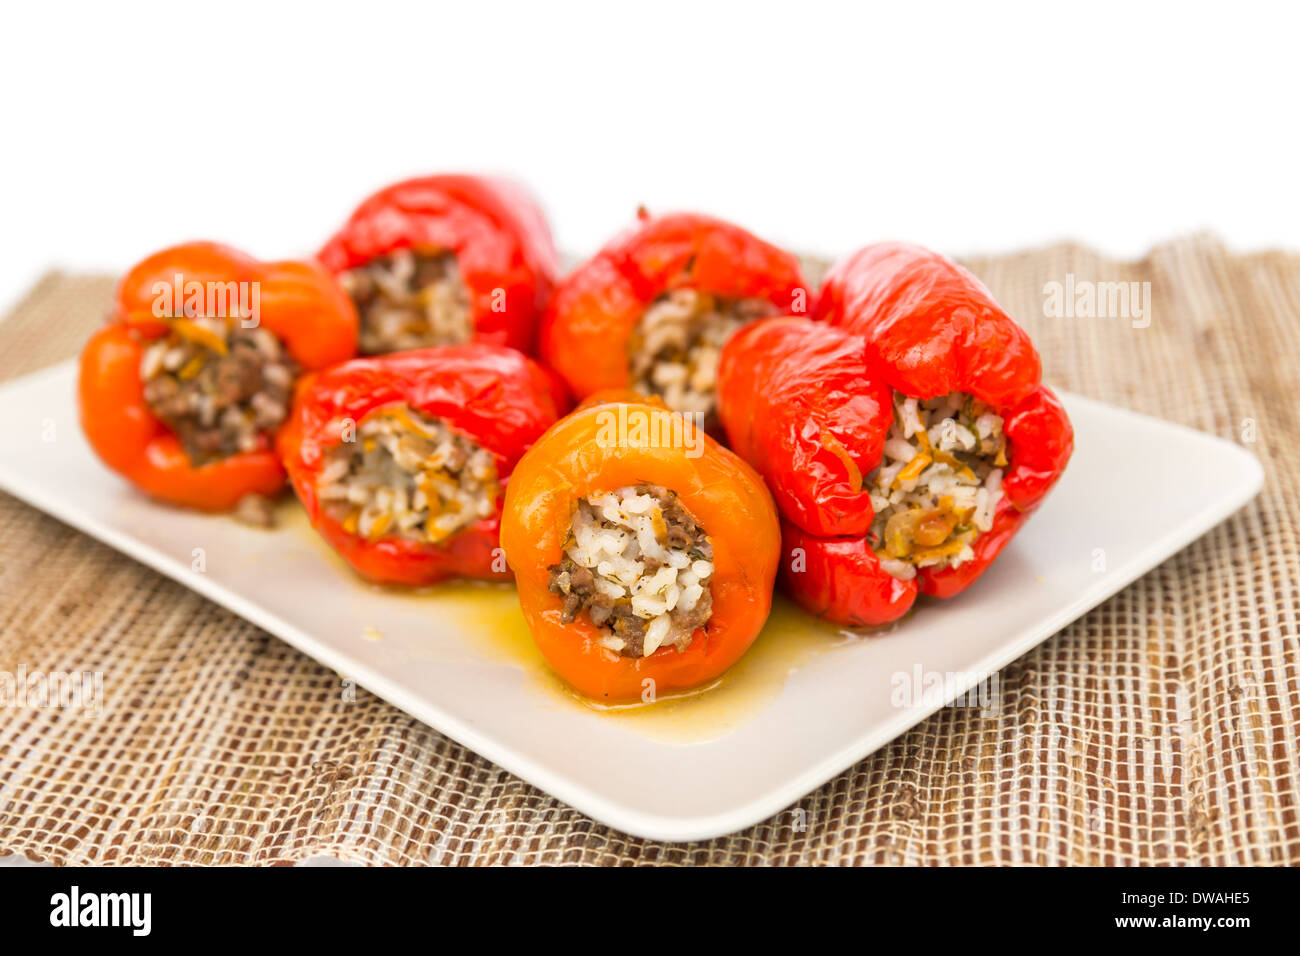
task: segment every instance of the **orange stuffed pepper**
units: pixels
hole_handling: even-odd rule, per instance
[[[779,523],[771,498],[755,470],[688,420],[659,405],[609,396],[583,407],[548,431],[518,463],[507,491],[500,540],[516,578],[522,610],[538,647],[552,668],[582,694],[603,702],[646,700],[705,684],[722,674],[747,651],[768,618],[780,547]]]
[[[357,351],[358,323],[354,307],[325,269],[303,262],[262,263],[227,247],[205,241],[168,248],[142,261],[123,277],[117,290],[114,314],[88,341],[80,360],[79,403],[82,427],[93,449],[104,463],[151,496],[176,505],[216,512],[237,508],[252,520],[270,520],[264,499],[282,489],[286,476],[273,442],[288,413],[295,379],[302,373],[348,359]]]

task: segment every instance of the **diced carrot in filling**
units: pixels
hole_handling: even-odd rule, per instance
[[[172,320],[170,332],[145,348],[140,368],[145,400],[151,411],[175,433],[193,464],[201,465],[243,452],[255,451],[262,443],[261,438],[277,429],[287,415],[296,367],[279,340],[263,327],[245,328],[235,319],[201,317]]]
[[[1007,460],[1003,420],[982,403],[963,393],[956,393],[924,401],[895,394],[894,421],[885,444],[881,465],[868,476],[867,487],[876,514],[868,537],[885,571],[905,581],[915,577],[917,568],[958,566],[974,556],[972,545],[981,533],[989,531],[1002,494],[1001,483]]]
[[[705,428],[716,427],[716,375],[721,350],[729,338],[744,325],[759,318],[775,315],[777,311],[771,303],[760,299],[727,300],[692,288],[678,288],[660,295],[640,319],[629,342],[629,360],[633,388],[644,394],[661,396],[666,404],[675,411],[703,415]]]
[[[432,346],[462,344],[470,341],[473,334],[469,293],[461,278],[455,254],[445,251],[400,249],[341,274],[340,281],[356,305],[360,319],[360,350],[366,354],[383,354]]]
[[[550,568],[550,591],[563,597],[563,620],[571,621],[584,611],[602,633],[601,645],[625,657],[645,657],[668,645],[684,651],[696,629],[706,625],[713,611],[710,581],[714,571],[712,543],[672,490],[658,486],[636,485],[589,496],[578,501],[562,561]]]
[[[494,455],[468,438],[453,431],[442,421],[400,404],[379,408],[361,420],[354,441],[345,441],[328,451],[316,488],[326,512],[349,532],[374,540],[388,535],[438,544],[479,520],[494,514],[501,492]]]

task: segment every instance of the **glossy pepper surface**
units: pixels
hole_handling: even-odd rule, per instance
[[[834,266],[827,274],[814,309],[814,317],[863,336],[867,368],[897,392],[922,399],[954,392],[966,392],[999,410],[1013,407],[1041,385],[1041,362],[1032,342],[1020,326],[997,304],[986,287],[966,269],[937,253],[912,244],[881,243],[863,248]]]
[[[830,271],[815,312],[822,324],[792,318],[770,320],[740,331],[724,349],[719,371],[719,405],[732,447],[758,467],[772,489],[783,516],[782,583],[803,606],[830,619],[861,627],[894,621],[911,607],[918,593],[948,598],[967,588],[990,565],[1061,474],[1073,449],[1073,430],[1059,401],[1040,382],[1040,362],[1029,339],[973,276],[942,257],[916,247],[888,244],[864,249]],[[879,464],[892,419],[895,392],[921,400],[963,391],[986,403],[1003,421],[1008,460],[992,527],[972,542],[973,557],[955,566],[919,568],[913,580],[902,580],[885,572],[867,535],[875,515],[864,480]]]
[[[432,348],[352,360],[301,382],[289,420],[280,437],[280,448],[294,488],[313,526],[358,573],[377,584],[426,585],[453,576],[509,581],[510,574],[499,551],[500,499],[493,515],[479,519],[441,543],[391,535],[369,538],[349,529],[325,509],[318,493],[318,482],[327,452],[345,440],[345,431],[363,422],[370,413],[403,405],[436,419],[493,454],[499,481],[505,485],[526,449],[567,409],[567,398],[560,383],[550,372],[511,348],[481,344]]]
[[[454,253],[461,278],[469,293],[475,342],[510,346],[529,353],[533,348],[538,320],[553,292],[558,270],[558,258],[543,211],[526,191],[510,181],[488,177],[447,174],[411,179],[388,186],[364,200],[318,254],[318,259],[334,274],[353,269],[400,249],[435,249]]]
[[[538,648],[553,670],[581,693],[596,700],[612,702],[642,699],[649,685],[659,696],[704,684],[723,673],[749,648],[768,617],[779,552],[779,526],[774,506],[759,476],[741,459],[676,414],[656,404],[618,401],[613,397],[580,409],[550,430],[518,464],[507,491],[501,541],[516,578],[521,607]],[[709,534],[713,546],[712,615],[682,652],[668,645],[643,658],[626,658],[599,645],[601,633],[584,611],[568,624],[563,620],[561,598],[549,590],[549,569],[560,562],[577,500],[592,494],[647,482],[675,491],[683,505]],[[621,414],[648,427],[626,430],[626,440],[609,440],[611,426]],[[672,433],[686,440],[666,439]]]
[[[539,348],[542,359],[559,374],[579,400],[599,390],[630,387],[629,352],[638,321],[658,296],[675,288],[692,287],[724,299],[763,299],[772,303],[774,314],[809,313],[812,300],[796,257],[727,222],[697,214],[683,213],[643,218],[639,224],[618,237],[567,276],[558,287],[543,320]]]
[[[166,334],[183,315],[171,315],[165,301],[179,278],[182,283],[257,283],[259,291],[259,324],[279,338],[300,370],[316,369],[353,357],[357,346],[357,318],[352,305],[329,273],[311,262],[263,263],[229,247],[207,242],[194,242],[159,251],[132,268],[118,284],[111,320],[91,336],[80,357],[78,400],[82,427],[93,449],[108,466],[153,497],[177,505],[211,511],[231,510],[246,494],[270,496],[282,488],[286,476],[271,438],[264,435],[259,448],[195,466],[170,428],[152,412],[145,399],[140,367],[145,348]]]

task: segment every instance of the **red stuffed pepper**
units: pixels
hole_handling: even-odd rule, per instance
[[[231,248],[197,241],[164,250],[136,265],[119,283],[111,321],[92,336],[80,356],[79,401],[82,426],[93,449],[106,464],[152,496],[170,503],[217,512],[239,507],[241,515],[262,524],[270,520],[265,498],[281,490],[286,476],[274,448],[274,437],[288,413],[294,379],[297,374],[351,358],[357,349],[357,316],[331,276],[317,265],[297,262],[261,263]]]
[[[523,453],[566,409],[563,389],[551,373],[511,348],[481,344],[419,350],[381,357],[357,359],[321,373],[301,385],[279,445],[294,488],[313,525],[359,574],[379,584],[424,585],[452,576],[507,580],[511,577],[498,547],[502,495],[511,473]]]
[[[783,584],[803,606],[830,619],[857,626],[878,625],[901,617],[921,593],[945,599],[965,589],[990,565],[1059,477],[1073,450],[1073,430],[1057,398],[1040,383],[1040,361],[1028,338],[972,275],[939,255],[915,247],[892,244],[868,247],[829,272],[815,313],[825,323],[779,318],[743,331],[725,348],[718,379],[722,418],[734,448],[765,476],[783,514]]]
[[[532,350],[537,322],[553,290],[557,273],[557,257],[543,212],[523,189],[503,180],[461,175],[437,175],[396,183],[367,198],[317,256],[336,275],[355,302],[361,321],[361,352],[379,354],[433,346],[481,342]]]
[[[812,302],[797,259],[734,225],[701,215],[679,214],[650,218],[644,214],[640,224],[612,242],[562,281],[543,320],[539,350],[544,361],[557,371],[578,399],[604,389],[631,388],[641,394],[661,396],[672,410],[694,415],[711,431],[716,423],[715,380],[719,352],[729,337],[746,323],[765,316],[808,313]]]

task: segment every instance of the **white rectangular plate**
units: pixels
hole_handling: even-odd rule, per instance
[[[446,588],[415,596],[375,589],[349,573],[315,537],[292,504],[281,509],[282,525],[271,533],[150,503],[99,464],[80,435],[74,402],[75,366],[70,361],[0,387],[0,487],[237,613],[436,729],[605,824],[636,835],[661,840],[707,839],[763,821],[1011,662],[1229,516],[1258,493],[1264,476],[1255,458],[1227,441],[1075,396],[1063,396],[1077,432],[1075,457],[1056,490],[977,586],[953,601],[928,603],[888,632],[845,639],[781,604],[773,625],[718,689],[691,699],[662,703],[635,713],[597,713],[568,696],[546,672],[524,635],[511,588]],[[898,674],[914,675],[959,675],[942,693],[895,704]],[[206,571],[192,571],[194,548],[203,548]]]

